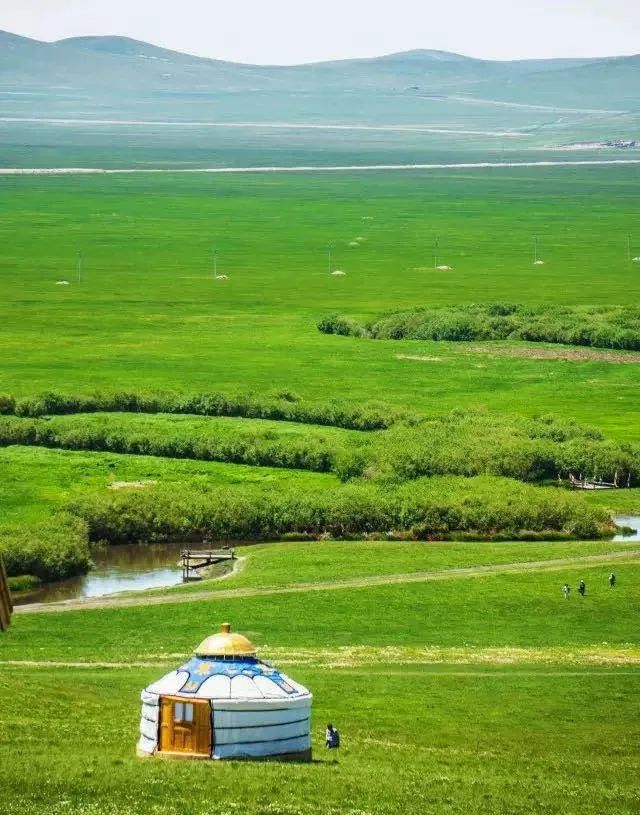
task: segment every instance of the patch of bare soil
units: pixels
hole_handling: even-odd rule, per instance
[[[600,361],[612,363],[640,363],[640,353],[630,352],[619,352],[589,348],[559,348],[539,347],[541,348],[486,345],[466,347],[465,353],[480,353],[492,356],[502,356],[517,357],[540,360],[593,361]]]
[[[156,480],[143,480],[141,481],[116,481],[108,485],[108,488],[113,490],[126,489],[143,489],[158,483]]]
[[[438,362],[442,361],[442,357],[430,356],[409,355],[403,354],[396,354],[396,359],[403,360],[415,361],[424,362]]]

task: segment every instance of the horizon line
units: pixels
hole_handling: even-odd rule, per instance
[[[47,45],[60,45],[70,41],[82,39],[121,39],[169,51],[176,54],[214,62],[220,62],[247,67],[276,68],[292,68],[343,62],[370,61],[411,54],[441,54],[463,60],[504,64],[537,61],[543,62],[562,61],[603,61],[629,58],[640,56],[640,52],[595,55],[591,56],[522,56],[506,59],[473,56],[469,54],[435,48],[417,47],[371,55],[347,56],[288,63],[270,62],[263,63],[242,61],[209,56],[188,51],[183,51],[171,46],[140,39],[127,34],[78,34],[56,39],[40,39],[36,37],[0,28],[0,33],[25,39],[35,43]],[[119,56],[131,56],[126,53]]]

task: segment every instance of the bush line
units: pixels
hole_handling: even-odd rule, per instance
[[[375,339],[452,341],[495,340],[517,340],[556,343],[623,350],[640,350],[640,308],[633,306],[574,307],[553,305],[525,306],[506,303],[495,303],[487,305],[472,304],[446,307],[422,307],[385,314],[371,322],[363,324],[342,315],[334,314],[324,318],[316,325],[322,333],[366,337]]]
[[[190,434],[186,428],[181,427],[136,429],[134,416],[128,422],[123,416],[120,423],[106,423],[100,426],[92,426],[80,417],[67,417],[74,420],[61,425],[56,419],[25,419],[7,417],[0,420],[0,446],[14,445],[37,446],[55,449],[80,450],[136,455],[147,455],[171,458],[212,461],[260,466],[328,472],[334,469],[334,451],[317,439],[304,437],[285,437],[272,439],[260,433],[233,429],[234,433],[219,427],[220,432],[200,433]]]
[[[176,541],[233,541],[340,538],[344,539],[379,538],[412,540],[471,539],[595,539],[611,535],[614,528],[607,511],[589,505],[582,497],[552,488],[537,487],[502,478],[485,476],[468,479],[461,477],[424,478],[404,484],[381,484],[360,480],[331,489],[314,490],[292,487],[277,491],[251,486],[203,489],[178,485],[159,485],[143,492],[99,494],[78,499],[48,521],[18,530],[0,529],[0,547],[10,576],[31,574],[46,582],[88,571],[90,564],[89,542],[103,541],[109,544]]]
[[[497,475],[535,483],[571,474],[617,479],[620,486],[635,485],[640,481],[640,451],[632,445],[606,440],[599,431],[550,416],[529,419],[456,409],[448,414],[407,424],[401,422],[384,431],[359,435],[310,429],[303,434],[280,433],[272,428],[241,427],[202,420],[160,421],[127,414],[78,416],[27,419],[11,416],[0,418],[0,445],[21,445],[211,461],[335,473],[343,481],[364,477],[380,481],[404,481],[431,475]]]
[[[574,538],[594,539],[611,533],[613,525],[607,512],[586,503],[583,498],[551,488],[542,488],[493,477],[462,478],[461,477],[423,479],[400,485],[384,485],[360,481],[332,489],[316,490],[289,489],[277,492],[250,488],[234,489],[216,488],[204,493],[185,488],[160,486],[142,493],[117,493],[80,499],[71,506],[72,511],[86,522],[91,540],[105,540],[111,543],[182,540],[202,535],[212,540],[268,540],[284,536],[343,537],[368,535],[401,536],[417,539],[427,539],[461,533],[486,538],[497,536],[520,537],[524,534],[559,533]]]
[[[22,576],[31,575],[45,582],[57,580],[87,572],[91,564],[89,549],[88,524],[77,515],[61,512],[46,521],[20,528],[4,527],[0,529],[0,550],[9,576]]]
[[[305,402],[292,392],[284,391],[272,397],[259,397],[252,394],[228,394],[217,392],[183,396],[143,394],[126,392],[86,395],[73,395],[48,392],[36,397],[19,398],[9,395],[0,395],[0,414],[28,417],[97,412],[125,412],[182,414],[252,418],[320,425],[367,431],[386,429],[404,416],[401,412],[382,405],[353,406],[338,400],[329,400],[322,402]]]

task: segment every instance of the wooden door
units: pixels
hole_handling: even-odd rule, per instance
[[[161,697],[159,751],[207,756],[211,754],[211,709],[208,701],[173,697]]]

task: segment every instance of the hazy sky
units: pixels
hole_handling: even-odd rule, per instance
[[[503,59],[560,56],[599,56],[640,52],[640,0],[436,0],[248,0],[49,0],[0,0],[0,28],[44,40],[89,34],[116,34],[125,35],[198,55],[244,62],[285,64],[339,58],[376,55],[414,48],[449,50],[477,57]]]

